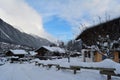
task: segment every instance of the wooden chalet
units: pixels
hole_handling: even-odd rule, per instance
[[[56,46],[52,47],[48,46],[44,46],[40,48],[35,51],[36,53],[37,51],[37,55],[35,56],[60,56],[64,54],[65,52],[65,50],[59,47],[54,47]]]
[[[16,56],[20,58],[21,58],[28,54],[25,50],[15,49],[17,50],[10,50],[5,53],[5,55],[10,57],[11,56]]]

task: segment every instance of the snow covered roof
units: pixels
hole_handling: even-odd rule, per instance
[[[9,50],[14,54],[29,54],[24,50],[17,49],[15,50]]]
[[[66,53],[64,52],[66,51],[62,48],[58,47],[56,47],[44,46],[43,45],[44,48],[52,52]]]

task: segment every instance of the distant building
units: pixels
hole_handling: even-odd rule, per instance
[[[65,54],[65,50],[62,48],[53,46],[49,47],[51,46],[44,46],[40,48],[35,51],[36,53],[37,51],[37,55],[35,56],[60,56],[64,54]]]
[[[16,56],[20,58],[21,58],[28,54],[25,50],[21,50],[18,49],[14,50],[10,50],[5,53],[6,56]]]

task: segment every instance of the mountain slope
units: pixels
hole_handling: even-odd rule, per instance
[[[9,24],[5,22],[1,19],[0,20],[0,42],[5,42],[15,44],[24,45],[36,48],[41,47],[43,45],[47,45],[51,44],[51,42],[45,39],[41,38],[37,36],[35,36],[21,32],[20,31]]]

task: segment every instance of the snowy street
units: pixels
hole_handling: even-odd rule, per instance
[[[92,78],[91,77],[87,75],[85,77],[86,72],[81,73],[83,74],[79,74],[74,75],[73,72],[67,71],[57,71],[55,70],[57,69],[53,68],[49,70],[48,70],[45,68],[35,66],[31,64],[6,64],[2,66],[0,66],[0,80],[81,80],[86,79],[87,76],[88,79]],[[99,74],[94,73],[89,75],[93,76],[97,75],[96,76],[95,78],[94,76],[92,80],[97,80],[95,79],[100,80],[101,80],[102,76],[100,78]],[[91,73],[92,72],[87,72],[87,73]]]
[[[6,65],[0,66],[0,80],[106,80],[106,76],[104,75],[102,75],[98,72],[100,71],[94,70],[87,70],[83,69],[77,72],[77,74],[73,74],[73,71],[69,70],[62,70],[56,71],[58,70],[54,67],[50,68],[49,70],[45,67],[43,67],[35,66],[34,63],[28,64],[30,63],[22,63],[24,64],[14,63],[11,64],[9,63],[4,64]],[[120,80],[120,77],[112,77],[112,80]]]

